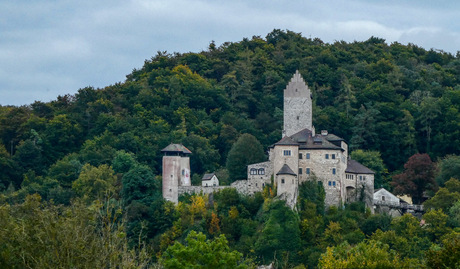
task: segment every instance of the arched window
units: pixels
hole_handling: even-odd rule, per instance
[[[264,175],[265,173],[264,168],[260,168],[259,170],[258,168],[258,174],[260,175]]]
[[[250,169],[250,174],[253,175],[257,175],[257,169],[253,168]]]

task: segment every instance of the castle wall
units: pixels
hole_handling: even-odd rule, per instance
[[[178,189],[178,196],[179,196],[186,193],[191,194],[210,194],[228,188],[232,188],[236,189],[238,193],[245,195],[249,194],[248,193],[248,181],[246,180],[238,180],[234,182],[229,186],[207,186],[209,187],[203,186],[179,186]]]

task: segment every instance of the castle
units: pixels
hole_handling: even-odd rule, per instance
[[[297,199],[299,184],[309,180],[314,180],[323,185],[326,195],[325,202],[326,206],[337,205],[362,199],[372,211],[374,186],[374,172],[356,161],[349,159],[347,143],[341,138],[324,130],[317,134],[312,123],[312,93],[297,70],[284,91],[284,124],[282,134],[282,139],[269,147],[269,156],[268,161],[249,165],[247,169],[247,180],[240,180],[235,182],[230,186],[206,187],[191,186],[190,181],[189,150],[182,145],[172,144],[161,151],[165,154],[163,158],[163,198],[177,203],[178,195],[188,192],[200,192],[209,193],[227,187],[234,187],[241,193],[250,195],[256,192],[262,191],[266,184],[271,184],[273,179],[279,199],[284,199],[289,206],[294,207]]]

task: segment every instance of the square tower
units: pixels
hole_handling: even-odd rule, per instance
[[[164,153],[163,159],[162,172],[162,188],[163,198],[169,201],[171,201],[177,204],[178,202],[178,192],[179,186],[191,186],[190,167],[190,160],[189,156],[192,152],[186,148],[186,147],[180,144],[171,144],[164,149],[160,152]]]
[[[311,92],[297,69],[284,91],[284,125],[282,137],[290,136],[306,128],[307,129],[313,131],[312,118],[312,103]]]

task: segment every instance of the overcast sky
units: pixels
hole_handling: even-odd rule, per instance
[[[287,29],[312,38],[317,37],[329,43],[339,40],[350,42],[367,40],[371,36],[383,38],[388,42],[413,43],[428,49],[433,48],[456,54],[460,47],[460,0],[311,0],[307,1],[287,0],[262,0],[258,1],[244,0],[205,0],[199,1],[187,0],[113,0],[30,0],[12,1],[2,0],[0,4],[0,105],[20,105],[32,103],[36,100],[47,102],[56,99],[57,95],[74,94],[81,88],[88,86],[99,88],[124,81],[126,76],[135,68],[141,68],[145,59],[150,59],[157,51],[180,52],[199,52],[206,49],[213,39],[218,46],[227,41],[237,42],[246,37],[259,36],[264,37],[274,29]]]

